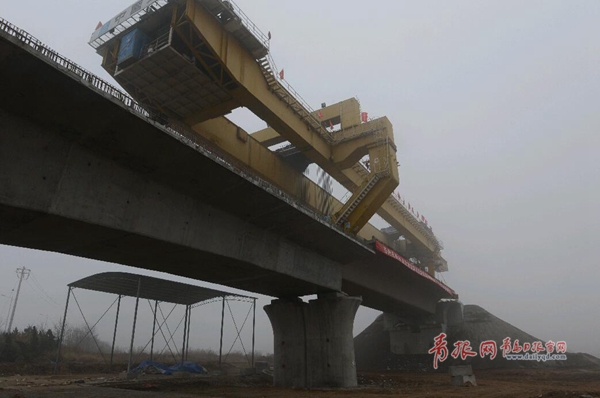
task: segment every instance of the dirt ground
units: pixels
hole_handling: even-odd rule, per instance
[[[47,376],[16,376],[0,378],[0,398],[65,398],[69,397],[106,398],[132,397],[137,398],[178,398],[182,397],[241,398],[307,398],[346,397],[361,398],[385,396],[390,397],[510,397],[600,397],[600,370],[579,369],[563,369],[551,370],[527,369],[523,370],[488,370],[476,372],[478,387],[452,387],[448,373],[397,373],[359,374],[359,388],[346,390],[299,390],[273,388],[267,375],[225,377],[203,376],[188,378],[179,378],[171,376],[145,376],[139,380],[128,381],[118,377],[109,377],[105,375]]]

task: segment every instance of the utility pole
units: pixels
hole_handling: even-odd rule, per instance
[[[32,271],[24,267],[16,269],[16,273],[19,278],[19,282],[10,318],[6,332],[9,333],[11,332],[16,309],[19,296],[22,282],[25,278],[26,281],[29,277],[31,272]]]

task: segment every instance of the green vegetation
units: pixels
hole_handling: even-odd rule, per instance
[[[10,363],[18,361],[33,362],[41,358],[46,358],[56,349],[57,341],[53,332],[49,329],[45,331],[41,330],[34,326],[30,326],[21,331],[15,328],[12,332],[0,334],[0,363]]]

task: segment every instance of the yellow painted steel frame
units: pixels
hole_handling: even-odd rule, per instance
[[[343,204],[290,165],[282,158],[278,156],[267,148],[264,143],[256,139],[256,134],[249,135],[242,129],[224,117],[220,117],[194,126],[193,130],[198,134],[251,168],[258,174],[289,194],[295,196],[321,213],[332,215],[342,210]],[[436,258],[433,246],[424,246],[428,240],[403,217],[400,213],[386,202],[377,212],[408,239],[415,244],[421,261],[431,271],[435,268],[431,266]],[[377,239],[392,247],[393,243],[389,237],[371,224],[367,223],[356,235],[367,240]],[[353,169],[344,170],[357,182],[361,181],[365,178]]]
[[[289,194],[298,198],[318,211],[327,215],[331,215],[340,210],[343,204],[290,165],[283,159],[268,149],[252,135],[248,135],[245,131],[224,117],[220,117],[194,126],[194,131],[246,165],[250,167],[258,174]],[[366,240],[378,239],[392,246],[392,243],[388,237],[368,222],[357,235]]]
[[[209,139],[252,168],[263,177],[322,212],[331,215],[332,219],[352,232],[366,239],[376,238],[390,244],[388,237],[367,222],[377,211],[393,226],[421,249],[425,257],[436,251],[426,237],[408,223],[386,202],[399,181],[392,125],[386,117],[362,124],[358,100],[351,99],[320,109],[311,115],[322,123],[317,129],[294,111],[293,97],[283,99],[275,94],[261,66],[233,36],[225,30],[218,20],[194,0],[187,0],[183,8],[173,2],[171,23],[174,33],[178,35],[213,78],[215,82],[231,94],[230,100],[188,116],[183,121],[198,133]],[[265,147],[288,141],[311,161],[317,164],[350,191],[355,194],[344,204],[327,195],[317,186]],[[251,137],[246,132],[220,116],[239,106],[245,106],[262,119],[271,127]],[[114,74],[118,41],[102,50],[105,69]],[[356,162],[368,154],[372,170],[356,172]],[[331,125],[340,125],[342,129],[325,138],[323,131]],[[154,105],[160,110],[160,104]]]
[[[313,116],[320,121],[322,126],[327,128],[333,125],[341,125],[341,131],[350,131],[351,128],[361,128],[360,105],[358,101],[353,97],[330,106],[327,106],[312,113]],[[267,147],[285,142],[287,140],[271,127],[269,127],[251,134],[260,142]],[[335,141],[343,140],[346,136],[341,136],[337,133],[334,133]]]
[[[395,200],[388,197],[378,208],[376,212],[410,242],[413,243],[413,248],[418,254],[419,260],[432,270],[436,261],[445,261],[440,254],[438,245],[428,234],[424,233],[422,228],[415,226],[414,220],[410,220],[411,216],[405,214],[391,203]],[[342,122],[341,129],[333,135],[338,142],[343,142],[350,138],[360,136],[369,131],[382,128],[391,130],[391,125],[386,117],[361,124],[359,118],[360,109],[355,106],[359,103],[354,99],[350,99],[329,106],[321,111],[323,119],[340,120],[346,120],[346,123]],[[342,171],[348,179],[342,185],[351,192],[358,192],[370,174],[362,165],[354,163]],[[267,128],[251,135],[266,146],[282,142],[283,138],[273,128]],[[354,147],[345,148],[340,146],[341,152],[346,153]],[[343,162],[344,167],[348,166],[352,161]],[[353,160],[363,155],[361,153],[354,156]],[[345,155],[339,155],[338,159],[343,159]]]
[[[357,233],[369,220],[398,184],[398,177],[391,125],[385,131],[385,139],[378,138],[375,134],[362,136],[344,141],[339,146],[331,143],[297,114],[290,105],[272,92],[257,61],[253,57],[230,33],[225,30],[218,20],[194,0],[188,0],[185,15],[203,41],[214,53],[231,78],[241,87],[230,92],[236,102],[246,107],[262,119],[312,161],[341,183],[347,182],[347,178],[343,172],[344,168],[356,162],[357,156],[367,154],[372,157],[371,163],[382,165],[382,170],[374,171],[367,181],[363,181],[363,186],[368,188],[368,192],[356,193],[350,200],[342,221],[350,232]],[[278,172],[272,169],[271,173]]]

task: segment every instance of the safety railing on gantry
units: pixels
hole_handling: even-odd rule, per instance
[[[263,33],[252,21],[234,1],[228,0],[227,2],[229,5],[231,10],[239,17],[240,21],[245,28],[267,48],[269,48],[269,40],[268,36]]]
[[[323,127],[320,121],[314,116],[315,111],[308,103],[280,74],[280,72],[270,52],[263,58],[258,60],[261,69],[271,89],[281,100],[285,101],[289,98],[293,101],[288,104],[305,123],[330,143],[335,142],[333,134]],[[298,107],[294,107],[297,103]]]
[[[322,126],[320,121],[314,116],[315,111],[308,103],[285,79],[281,77],[280,72],[269,50],[264,58],[257,60],[266,79],[274,84],[270,84],[271,90],[275,92],[281,99],[291,98],[300,106],[293,109],[306,123],[328,141],[333,142],[333,135]],[[226,2],[230,5],[229,9],[236,14],[242,24],[248,31],[252,35],[268,49],[270,50],[270,38],[260,30],[235,2],[230,0]]]
[[[113,19],[103,25],[93,34],[89,44],[94,48],[98,48],[104,44],[139,22],[145,15],[155,12],[169,4],[171,0],[140,0],[140,1],[127,8]]]

